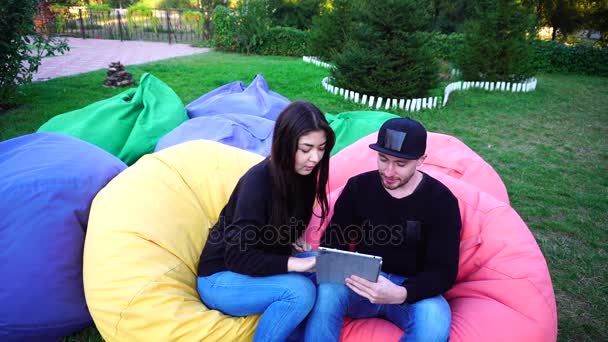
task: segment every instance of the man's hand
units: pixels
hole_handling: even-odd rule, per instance
[[[372,304],[401,304],[407,299],[407,290],[402,286],[397,285],[381,275],[378,277],[378,281],[374,283],[354,275],[346,278],[346,285],[357,294],[368,299]]]
[[[308,252],[312,251],[312,246],[306,242],[303,235],[297,239],[295,243],[292,243],[292,247],[295,254],[299,253]]]

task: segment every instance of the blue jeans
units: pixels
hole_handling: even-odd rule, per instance
[[[229,271],[222,271],[206,277],[198,277],[197,288],[201,299],[208,308],[220,311],[225,314],[238,317],[251,315],[262,314],[254,335],[253,341],[285,341],[299,324],[304,320],[314,305],[316,296],[316,285],[304,275],[296,273],[290,273],[265,277],[253,277]],[[297,255],[303,257],[308,255]]]
[[[367,299],[355,293],[343,284],[324,283],[317,286],[317,298],[315,306],[308,317],[305,329],[305,341],[339,341],[344,315],[355,319],[375,317],[383,318],[393,323],[407,332],[399,341],[448,341],[451,322],[451,311],[448,303],[441,295],[419,301],[415,303],[399,305],[393,304],[373,304]],[[395,284],[402,284],[406,277],[391,274],[381,273]]]

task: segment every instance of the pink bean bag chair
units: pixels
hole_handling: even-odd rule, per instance
[[[493,168],[472,150],[457,138],[447,135],[429,132],[427,139],[427,157],[420,170],[425,171],[438,171],[478,187],[481,190],[508,204],[509,200],[506,188],[500,177]],[[368,151],[369,144],[375,143],[377,139],[377,131],[365,137],[345,148],[330,159],[334,165],[356,165],[360,164],[367,165],[370,161],[375,168],[376,154]],[[347,180],[355,174],[347,172],[332,172],[329,179],[330,192],[346,184]],[[332,169],[341,170],[336,168]]]
[[[489,184],[489,179],[467,178],[477,184],[472,185],[463,181],[465,177],[455,178],[459,173],[452,169],[447,161],[441,161],[441,166],[432,164],[433,168],[423,165],[421,169],[448,186],[458,199],[463,223],[460,248],[459,271],[455,285],[445,295],[452,309],[452,326],[450,336],[451,341],[555,341],[557,337],[557,319],[555,299],[547,264],[532,234],[516,212],[506,203],[481,190],[479,185]],[[368,148],[369,143],[376,140],[370,136],[362,139],[332,158],[330,176],[333,188],[330,196],[332,208],[348,178],[376,168],[376,152]],[[390,322],[377,318],[373,319],[345,320],[341,340],[350,342],[375,340],[386,341],[398,341],[404,332]],[[460,141],[445,135],[429,134],[428,155],[434,154],[441,155],[444,149],[450,151],[450,156],[463,155],[473,161],[482,160]],[[306,232],[306,240],[316,248],[326,226],[319,227],[319,220],[314,215]],[[434,140],[438,137],[446,144],[439,148]],[[490,180],[498,176],[492,172],[488,172]],[[504,188],[501,181],[501,186],[489,187],[494,190]],[[351,155],[353,159],[345,158],[342,153]],[[336,179],[343,179],[343,184],[336,183]],[[454,156],[451,160],[458,162]]]

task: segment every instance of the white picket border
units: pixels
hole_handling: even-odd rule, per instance
[[[451,83],[447,85],[444,91],[443,103],[442,106],[445,107],[449,98],[449,96],[453,91],[462,90],[467,90],[475,88],[483,89],[487,91],[496,91],[519,92],[529,92],[535,90],[537,85],[537,79],[533,77],[520,83],[512,82],[474,82],[460,81]]]
[[[389,98],[385,99],[381,97],[364,94],[360,94],[351,90],[337,87],[330,83],[330,77],[325,77],[322,81],[322,86],[329,92],[335,95],[343,96],[345,100],[352,101],[359,104],[367,105],[371,108],[388,110],[391,109],[398,109],[406,111],[419,111],[423,109],[429,109],[441,107],[445,107],[452,92],[459,90],[467,90],[475,88],[491,91],[524,92],[529,92],[535,90],[537,85],[537,79],[533,77],[520,83],[512,82],[459,81],[448,84],[444,90],[444,96],[412,99],[393,99]],[[313,56],[303,56],[303,62],[310,63],[328,69],[334,68],[334,66],[324,62]],[[456,70],[452,70],[452,75],[457,75],[460,73]]]
[[[331,69],[335,67],[334,66],[320,60],[316,57],[312,56],[303,56],[303,58],[304,62],[311,63],[318,66],[323,67],[327,69]]]

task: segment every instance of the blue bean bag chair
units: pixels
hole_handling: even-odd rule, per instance
[[[161,138],[156,147],[155,152],[177,144],[193,140],[201,139],[215,141],[227,145],[235,147],[264,156],[270,155],[272,136],[275,122],[262,117],[240,114],[223,114],[209,117],[200,117],[188,120]]]
[[[249,86],[245,89],[242,82],[238,81],[223,86],[210,92],[187,105],[186,108],[189,118],[194,118],[204,116],[211,116],[228,113],[252,115],[262,117],[275,122],[279,114],[290,102],[290,100],[279,94],[269,90],[267,82],[261,75],[257,75]]]
[[[85,301],[82,274],[82,261],[84,240],[91,203],[97,192],[126,167],[124,163],[109,153],[89,143],[66,135],[53,133],[35,133],[1,142],[0,145],[0,274],[3,278],[0,287],[0,341],[53,341],[83,329],[93,323]]]

